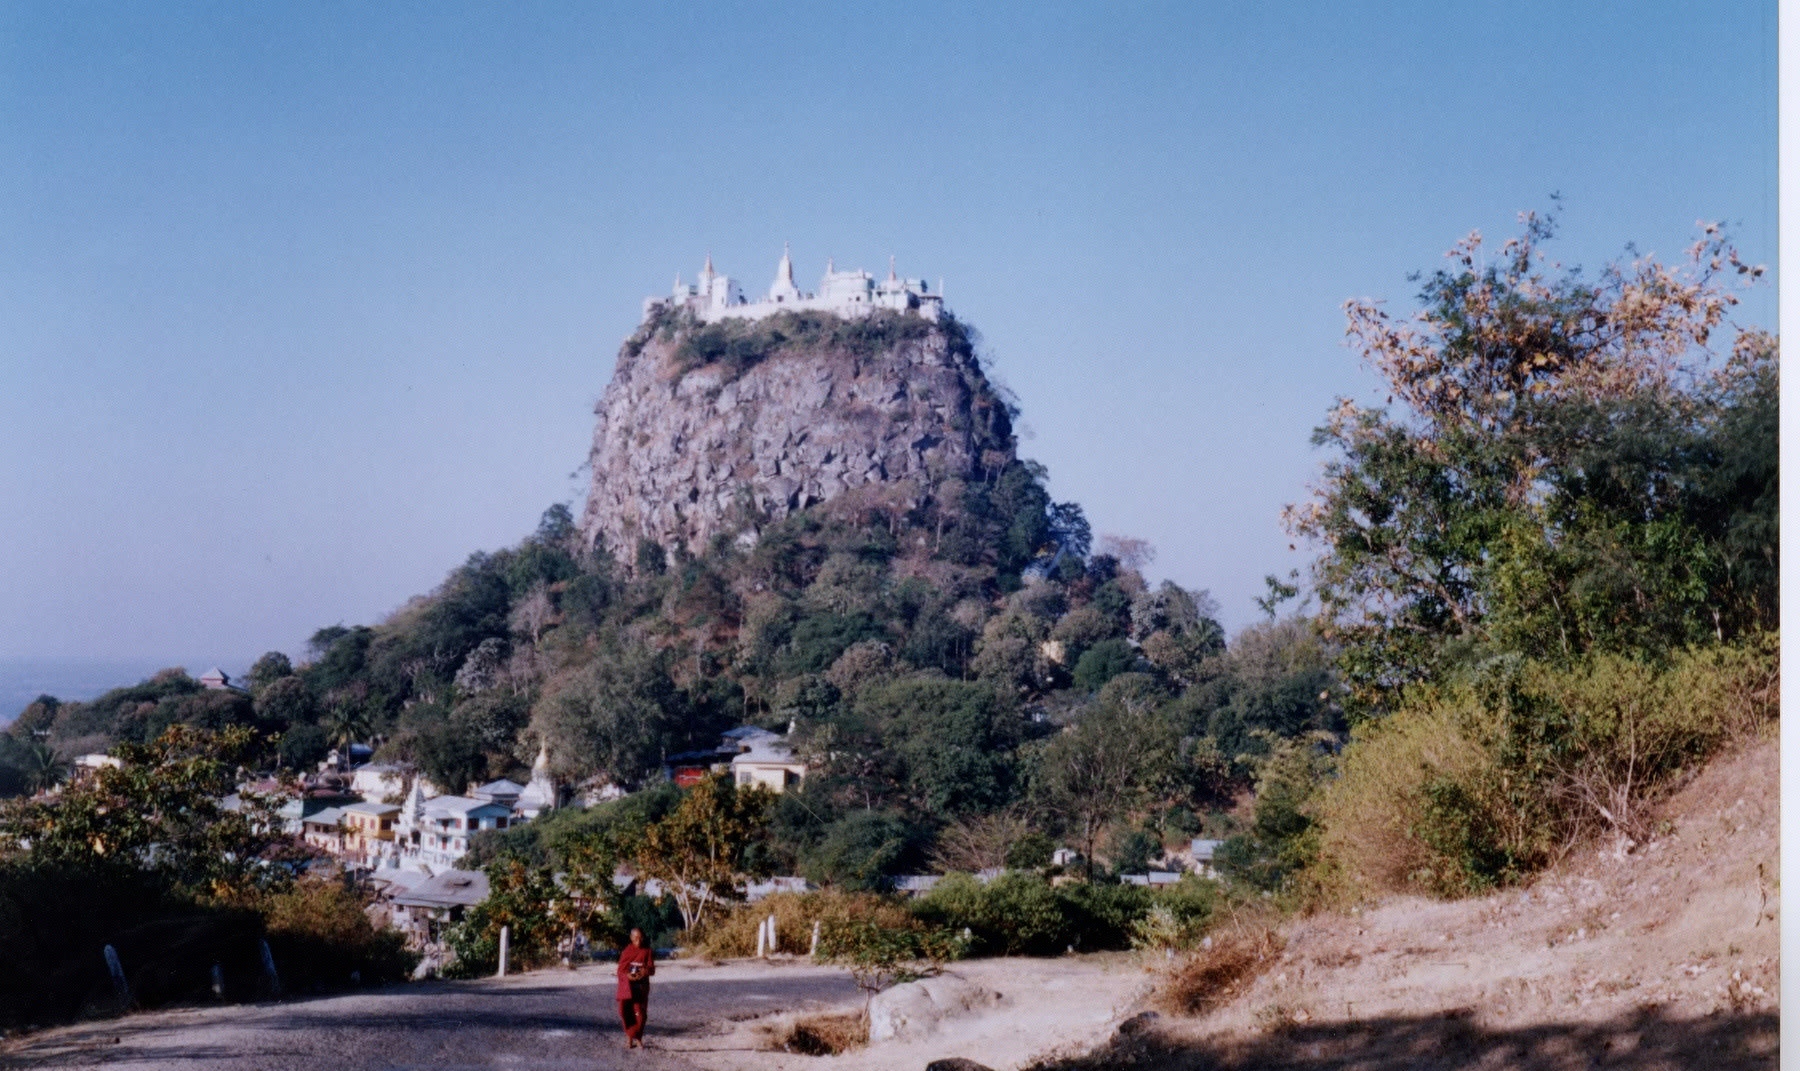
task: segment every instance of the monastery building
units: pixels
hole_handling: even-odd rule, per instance
[[[896,275],[891,257],[888,278],[878,282],[867,271],[837,271],[830,260],[816,293],[802,292],[795,283],[790,255],[785,245],[773,283],[764,298],[748,302],[740,285],[730,277],[716,273],[709,254],[696,285],[684,284],[678,276],[670,296],[644,299],[644,320],[668,309],[686,310],[706,324],[728,319],[756,320],[784,311],[819,311],[849,318],[869,315],[877,310],[913,311],[934,322],[943,314],[942,287],[934,294],[924,279],[903,279]]]

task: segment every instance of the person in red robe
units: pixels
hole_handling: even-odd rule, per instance
[[[629,942],[620,952],[617,968],[618,982],[616,992],[620,1017],[626,1039],[625,1048],[643,1047],[642,1036],[646,1021],[650,983],[649,979],[655,972],[654,951],[647,946],[642,930],[634,927],[629,933]]]

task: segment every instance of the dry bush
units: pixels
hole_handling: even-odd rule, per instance
[[[1457,897],[1521,879],[1598,834],[1616,835],[1624,846],[1645,837],[1649,805],[1723,747],[1774,724],[1778,708],[1779,666],[1776,637],[1767,634],[1736,645],[1682,653],[1664,667],[1602,654],[1568,667],[1517,661],[1484,680],[1416,693],[1393,715],[1361,729],[1341,757],[1339,775],[1317,798],[1313,811],[1322,829],[1313,883],[1337,896],[1409,890]]]
[[[775,893],[753,904],[740,905],[727,914],[714,916],[686,935],[684,944],[696,954],[721,958],[746,957],[755,955],[757,927],[772,914],[776,918],[777,952],[801,955],[810,953],[813,922],[870,921],[891,929],[915,929],[920,924],[904,906],[875,894],[823,890],[803,893]]]
[[[1555,705],[1581,714],[1581,740],[1570,756],[1554,763],[1551,790],[1557,802],[1565,839],[1572,843],[1605,832],[1636,841],[1647,836],[1648,802],[1723,747],[1772,725],[1778,713],[1779,662],[1772,634],[1739,646],[1708,649],[1684,655],[1663,672],[1623,659],[1598,659],[1572,672],[1541,674],[1538,686]]]
[[[952,820],[940,833],[931,857],[932,866],[941,873],[976,873],[989,868],[1004,868],[1011,848],[1031,832],[1031,827],[1015,804],[992,813],[962,817]]]
[[[1319,872],[1328,876],[1321,884],[1363,894],[1409,888],[1434,862],[1432,849],[1419,837],[1423,784],[1431,773],[1465,784],[1492,784],[1497,770],[1493,741],[1499,729],[1498,720],[1477,703],[1433,697],[1359,729],[1353,742],[1342,754],[1339,777],[1328,783],[1316,804],[1321,833]]]
[[[1200,948],[1186,955],[1169,968],[1155,990],[1152,1000],[1159,1009],[1171,1014],[1195,1016],[1205,1014],[1225,1005],[1245,991],[1255,978],[1273,965],[1283,946],[1283,940],[1265,919],[1234,920],[1215,931]]]
[[[869,1039],[869,1022],[863,1010],[826,1012],[790,1017],[784,1016],[769,1025],[764,1032],[763,1050],[813,1056],[835,1055],[866,1046]]]

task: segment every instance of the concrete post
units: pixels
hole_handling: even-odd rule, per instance
[[[816,959],[821,932],[821,921],[816,919],[815,920],[812,927],[810,947],[809,948],[809,958]]]
[[[510,926],[503,925],[500,932],[499,947],[499,959],[497,977],[503,978],[507,976],[510,935]]]
[[[130,1001],[128,984],[117,951],[113,945],[108,944],[103,947],[103,954],[116,995],[122,1008],[129,1008]]]
[[[281,986],[271,950],[265,938],[259,942],[262,963],[269,985],[272,997],[280,998],[281,993]]]

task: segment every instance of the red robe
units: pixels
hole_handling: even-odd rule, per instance
[[[654,953],[649,947],[640,948],[628,944],[620,952],[617,970],[618,983],[615,998],[621,1001],[647,999],[650,978],[655,972]],[[642,975],[634,984],[629,975],[630,966],[635,963],[644,965]]]

